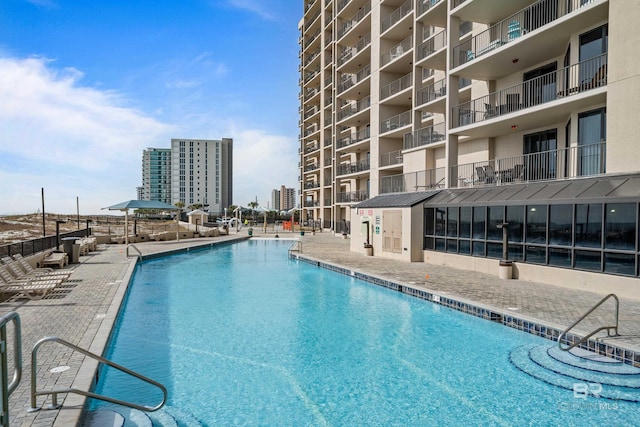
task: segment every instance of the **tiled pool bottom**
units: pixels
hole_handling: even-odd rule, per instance
[[[297,253],[291,252],[290,257],[297,260],[381,286],[421,299],[488,320],[556,342],[562,331],[556,328],[528,320],[493,309],[482,307],[476,304],[461,301],[414,287],[409,284],[399,283],[321,261],[316,260]],[[640,368],[640,352],[622,348],[598,341],[590,339],[579,347],[623,362]],[[563,339],[563,343],[570,344],[578,341],[582,336],[569,333]]]

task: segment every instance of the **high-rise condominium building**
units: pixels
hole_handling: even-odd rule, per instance
[[[143,151],[142,162],[142,181],[141,194],[138,194],[138,198],[144,200],[160,201],[166,203],[171,203],[171,149],[149,148]]]
[[[283,185],[279,189],[272,189],[272,198],[271,202],[274,209],[282,211],[290,210],[296,206],[297,197],[296,196],[296,188],[288,188]]]
[[[635,141],[640,130],[637,112],[640,105],[640,57],[635,54],[640,43],[640,33],[634,27],[640,20],[639,0],[304,0],[304,16],[300,23],[300,184],[303,209],[337,232],[359,230],[359,204],[384,196],[426,192],[420,229],[411,233],[424,252],[500,259],[502,234],[496,231],[496,224],[509,223],[509,248],[514,259],[526,263],[638,277],[640,255],[638,238],[640,147]],[[388,257],[408,246],[383,243],[377,254]],[[383,235],[390,228],[381,217],[376,229]],[[389,209],[403,203],[387,198]]]
[[[233,184],[232,175],[233,169],[232,165],[233,139],[225,138],[220,140],[171,139],[171,155],[172,159],[171,174],[172,179],[171,190],[171,204],[181,202],[188,206],[195,204],[200,204],[211,213],[219,214],[232,204],[232,192]]]

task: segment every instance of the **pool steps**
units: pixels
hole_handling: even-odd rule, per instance
[[[640,402],[640,369],[617,360],[584,350],[566,352],[561,350],[557,346],[541,345],[524,345],[516,348],[510,353],[510,361],[519,370],[537,379],[553,385],[580,393],[591,393],[605,399]]]
[[[118,406],[104,406],[99,409],[88,412],[87,417],[82,427],[196,427],[203,425],[190,414],[178,409],[166,406],[158,411],[146,413],[139,410]]]

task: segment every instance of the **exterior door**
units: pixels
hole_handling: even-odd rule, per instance
[[[383,251],[398,253],[402,252],[402,211],[388,211],[383,213]]]

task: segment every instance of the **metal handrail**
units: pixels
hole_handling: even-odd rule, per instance
[[[142,254],[140,250],[134,245],[132,244],[128,244],[126,248],[126,257],[129,258],[129,248],[132,247],[138,254],[138,258],[139,262],[142,262]]]
[[[302,242],[301,240],[297,240],[289,247],[288,251],[289,257],[293,251],[296,250],[300,253],[302,253]]]
[[[147,412],[153,412],[158,410],[164,406],[167,400],[168,394],[167,389],[162,384],[86,350],[57,337],[45,337],[38,341],[33,347],[31,361],[31,407],[27,412],[33,412],[38,411],[42,408],[36,406],[36,396],[52,395],[51,403],[46,409],[58,409],[63,406],[57,403],[57,395],[60,393],[73,393],[120,405]],[[153,407],[144,406],[133,403],[86,391],[73,388],[65,388],[47,391],[43,390],[37,391],[37,351],[40,346],[48,341],[53,341],[63,345],[123,372],[159,388],[163,394],[163,399],[159,404]]]
[[[568,351],[580,345],[585,342],[594,335],[604,330],[607,330],[607,337],[612,337],[619,336],[618,332],[619,308],[619,298],[614,294],[609,294],[602,299],[593,307],[559,335],[558,342],[559,350]],[[601,326],[582,338],[577,342],[567,347],[562,347],[562,339],[566,334],[611,297],[615,299],[615,326]],[[614,330],[614,335],[610,334],[612,329]]]
[[[9,427],[9,409],[8,400],[10,396],[20,383],[22,375],[22,354],[21,325],[19,315],[15,312],[9,312],[0,318],[0,340],[2,344],[1,354],[2,378],[2,388],[1,392],[2,398],[2,413],[0,416],[0,425]],[[14,336],[14,368],[13,377],[11,383],[7,384],[8,377],[7,366],[7,349],[6,345],[7,335],[6,324],[12,320],[15,329]]]

